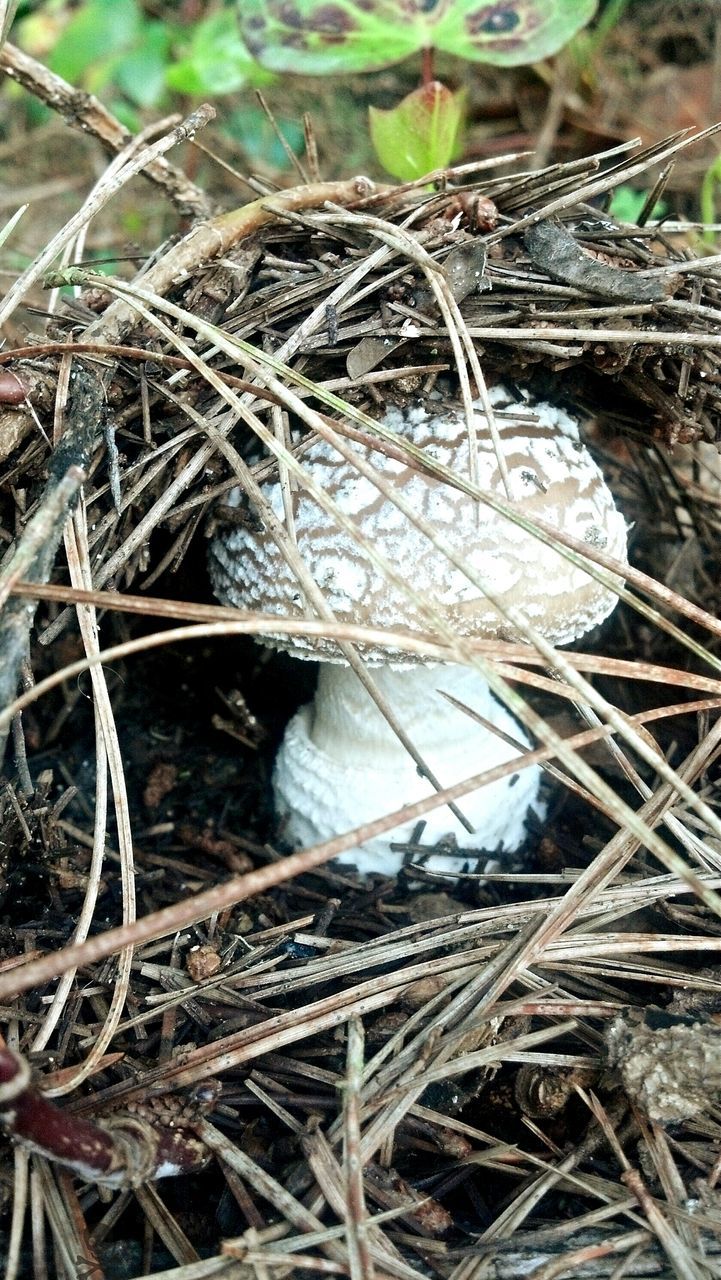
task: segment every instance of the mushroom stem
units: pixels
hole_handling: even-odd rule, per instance
[[[285,839],[298,847],[315,843],[432,794],[432,785],[423,777],[353,672],[346,664],[322,663],[315,700],[300,709],[288,727],[275,767],[274,788]],[[528,742],[516,720],[496,701],[484,679],[473,669],[451,664],[410,667],[373,667],[373,679],[407,734],[444,787],[514,758],[519,752],[444,698],[446,692],[522,743]],[[468,794],[459,805],[478,833],[470,837],[443,803],[429,815],[422,840],[430,846],[451,835],[473,850],[469,857],[436,852],[426,864],[432,869],[457,872],[474,865],[481,854],[519,847],[523,840],[528,809],[537,800],[540,772],[535,766]],[[343,855],[338,861],[354,864],[360,872],[396,873],[405,860],[419,860],[389,846],[410,842],[414,824],[408,823]]]

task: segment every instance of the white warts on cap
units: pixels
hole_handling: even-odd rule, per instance
[[[586,633],[612,611],[617,596],[524,529],[448,485],[365,446],[353,443],[350,447],[374,465],[400,491],[416,513],[429,521],[501,601],[521,608],[531,622],[553,643],[567,643]],[[538,519],[623,561],[626,553],[626,525],[596,464],[578,438],[578,426],[562,408],[545,403],[509,402],[508,394],[496,387],[490,395],[498,410],[512,409],[511,418],[497,412],[497,424],[514,497],[527,517]],[[316,441],[305,454],[304,467],[358,529],[462,635],[508,635],[508,628],[496,610],[448,559],[434,548],[409,520],[325,441]],[[339,621],[426,631],[427,623],[409,603],[401,588],[393,585],[310,494],[300,489],[293,496],[294,527],[299,551]],[[270,536],[244,525],[222,533],[211,545],[211,574],[216,594],[227,603],[289,617],[307,617],[303,596],[290,568]],[[389,409],[383,422],[434,459],[463,476],[470,474],[468,435],[461,405],[448,409],[432,401],[409,410]],[[484,415],[476,412],[479,488],[504,497],[498,465]],[[276,642],[297,656],[341,661],[336,645],[295,636]],[[282,514],[281,486],[271,483],[265,490],[277,514]],[[387,661],[387,650],[363,651],[370,661]]]

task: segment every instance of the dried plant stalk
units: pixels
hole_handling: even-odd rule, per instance
[[[151,1120],[149,1114],[118,1114],[102,1121],[92,1122],[63,1109],[46,1099],[32,1081],[30,1069],[26,1061],[7,1047],[0,1050],[0,1121],[8,1134],[26,1148],[73,1171],[86,1180],[113,1187],[134,1186],[150,1180],[186,1174],[204,1166],[210,1158],[207,1150],[177,1108],[174,1118],[171,1106],[164,1117]]]

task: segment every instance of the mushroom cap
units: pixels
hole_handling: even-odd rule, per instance
[[[452,546],[501,602],[516,608],[553,644],[574,641],[604,619],[615,606],[617,596],[532,534],[447,484],[365,446],[347,441],[348,447],[368,460]],[[577,423],[562,409],[543,401],[515,400],[501,387],[490,392],[513,497],[525,513],[626,563],[626,524],[598,467],[579,438]],[[492,603],[408,519],[326,441],[318,439],[307,451],[302,462],[318,484],[405,580],[463,636],[515,638],[516,634]],[[341,529],[308,492],[299,488],[292,495],[296,541],[299,552],[338,621],[427,632],[428,624],[399,586],[389,582],[347,531]],[[236,526],[217,533],[210,546],[210,570],[215,593],[225,603],[291,618],[312,616],[298,582],[262,523],[260,528]],[[468,433],[462,406],[430,399],[423,404],[389,409],[382,421],[397,433],[461,476],[470,474]],[[505,492],[486,418],[476,401],[478,487],[505,498]],[[334,642],[300,637],[269,637],[265,641],[301,657],[343,661]],[[283,519],[282,489],[276,481],[265,483],[264,491],[277,517]],[[388,661],[388,650],[369,647],[362,650],[368,661]],[[418,661],[396,650],[392,661]]]

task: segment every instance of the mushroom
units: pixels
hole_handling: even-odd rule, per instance
[[[317,695],[291,719],[276,760],[272,785],[283,837],[296,848],[327,839],[433,793],[433,789],[331,640],[267,636],[265,642],[320,661]],[[394,458],[354,443],[351,450],[367,459],[446,540],[479,576],[499,603],[514,606],[552,643],[565,644],[583,635],[611,614],[617,595],[529,532],[453,487]],[[626,561],[626,524],[599,469],[579,437],[578,424],[562,409],[545,401],[519,400],[498,386],[490,394],[513,500],[531,516]],[[518,757],[520,751],[448,701],[446,693],[499,728],[524,750],[529,744],[524,732],[473,667],[425,662],[397,649],[361,648],[374,681],[406,734],[443,787]],[[461,636],[510,638],[513,634],[494,604],[420,532],[408,518],[325,440],[316,440],[304,454],[304,468],[374,546]],[[427,631],[427,620],[306,490],[293,493],[293,521],[298,550],[338,621]],[[216,594],[223,602],[287,617],[308,616],[299,584],[262,523],[224,528],[211,543],[211,576]],[[539,769],[531,766],[464,796],[459,806],[476,833],[472,837],[442,802],[428,817],[423,839],[433,844],[450,835],[487,852],[513,851],[522,843],[529,811],[539,811]],[[460,403],[436,398],[385,412],[384,424],[457,474],[469,474],[469,432]],[[392,845],[410,841],[412,822],[340,855],[362,873],[396,873],[405,859]],[[478,484],[483,490],[504,495],[502,476],[482,405],[474,403]],[[454,872],[468,865],[468,858],[439,855],[425,865]],[[271,480],[263,488],[276,516],[283,518],[281,485]]]

